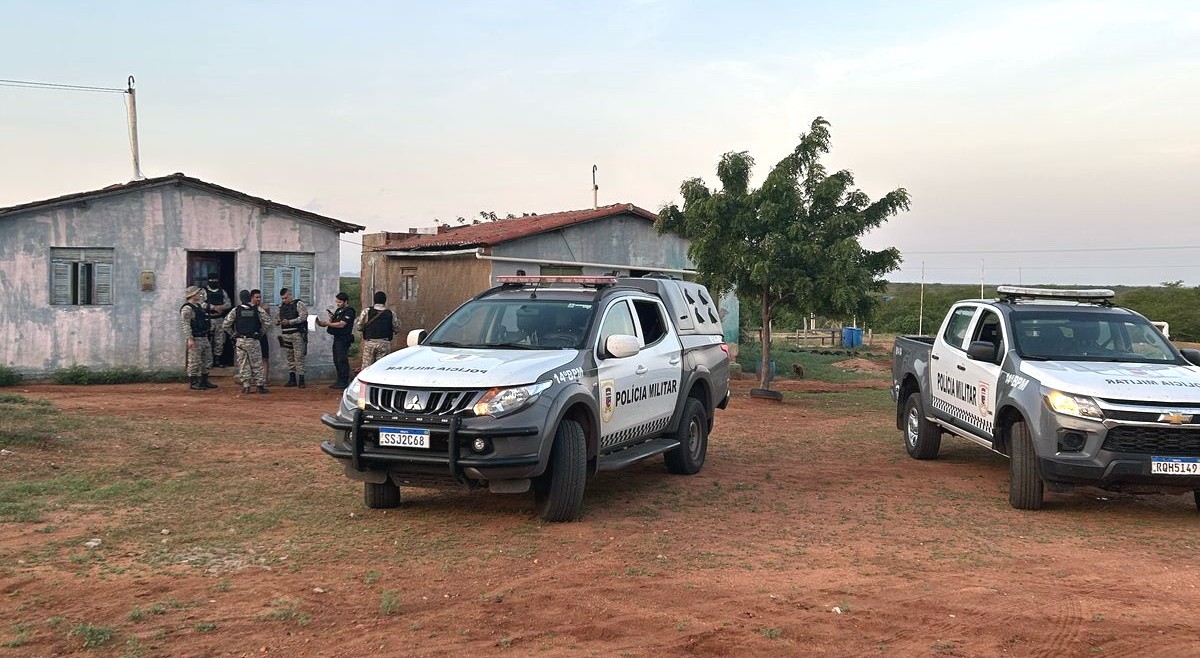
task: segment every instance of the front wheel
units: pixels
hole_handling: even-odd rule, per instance
[[[685,404],[681,425],[672,438],[679,440],[680,446],[664,453],[665,464],[669,472],[675,474],[691,475],[700,471],[705,461],[707,448],[707,415],[703,406],[696,398],[689,398]]]
[[[400,506],[400,488],[389,479],[382,483],[364,482],[364,504],[371,509],[381,509],[394,508]]]
[[[581,515],[587,468],[586,444],[582,426],[574,420],[564,418],[557,429],[551,452],[549,470],[533,482],[535,499],[541,508],[540,515],[543,520],[550,522],[574,521]]]
[[[1013,508],[1027,510],[1037,510],[1042,507],[1044,498],[1044,483],[1037,471],[1036,454],[1027,424],[1023,421],[1018,421],[1012,425],[1010,433],[1010,503]]]
[[[913,459],[927,460],[936,458],[940,449],[941,437],[941,429],[926,419],[920,393],[913,393],[907,398],[904,409],[905,428],[904,433],[906,451]]]

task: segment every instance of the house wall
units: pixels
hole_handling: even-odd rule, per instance
[[[693,264],[687,257],[688,241],[672,233],[659,234],[651,222],[637,215],[620,215],[571,226],[560,230],[528,237],[497,245],[492,250],[494,256],[552,260],[670,268],[680,270],[693,269]],[[497,261],[498,274],[508,274],[508,269],[526,269],[530,275],[538,273],[525,265],[516,265],[510,268],[507,264]],[[606,268],[584,268],[585,274],[601,274]]]
[[[262,207],[187,184],[169,183],[0,217],[0,347],[0,362],[33,377],[76,364],[90,367],[135,366],[152,370],[175,370],[184,368],[184,341],[178,326],[178,315],[187,281],[187,252],[192,251],[226,251],[236,253],[236,288],[260,288],[259,254],[262,250],[315,252],[313,312],[331,305],[338,288],[338,233],[332,228],[273,210],[264,214]],[[113,304],[102,306],[50,306],[50,247],[110,247],[114,249]],[[314,378],[332,376],[331,338],[322,331],[312,334],[307,365]],[[154,272],[155,289],[142,292],[139,279],[143,271]],[[272,380],[283,371],[281,355],[272,350]],[[231,282],[221,282],[236,297]]]

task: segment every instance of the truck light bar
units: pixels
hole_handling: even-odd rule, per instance
[[[561,275],[557,276],[551,275],[544,276],[522,275],[504,275],[496,277],[501,284],[552,284],[556,283],[565,284],[590,285],[611,285],[616,283],[617,277],[611,276],[573,276]]]
[[[1003,285],[997,287],[997,293],[1007,300],[1015,301],[1021,299],[1056,299],[1095,303],[1102,303],[1110,301],[1115,295],[1114,291],[1107,289],[1051,289]]]

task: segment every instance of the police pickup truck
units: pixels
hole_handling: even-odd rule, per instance
[[[337,412],[321,418],[334,434],[320,446],[325,453],[344,462],[347,477],[363,482],[366,507],[395,508],[400,502],[400,486],[464,485],[500,493],[532,492],[544,521],[570,521],[580,516],[587,477],[661,454],[670,473],[694,474],[703,467],[715,410],[728,404],[729,358],[716,305],[703,285],[665,278],[501,276],[499,284],[463,304],[429,333],[417,329],[408,334],[408,347],[388,355],[360,373],[345,391]]]
[[[952,305],[936,337],[898,337],[894,345],[893,384],[897,428],[902,431],[908,455],[918,460],[937,457],[943,432],[957,435],[1010,458],[1010,504],[1017,509],[1040,509],[1046,488],[1059,493],[1079,484],[1114,490],[1182,493],[1192,491],[1200,507],[1200,366],[1200,350],[1178,350],[1142,315],[1113,305],[1111,290],[1060,290],[999,286],[997,300],[966,300]]]

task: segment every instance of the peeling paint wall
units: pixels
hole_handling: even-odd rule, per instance
[[[259,268],[261,251],[287,251],[315,253],[314,300],[305,300],[314,312],[332,303],[339,286],[337,230],[324,225],[233,198],[187,184],[171,183],[16,213],[0,218],[0,362],[33,377],[77,364],[91,367],[134,366],[154,370],[178,370],[184,367],[184,341],[177,322],[187,280],[188,251],[222,251],[235,253],[236,281],[223,283],[236,296],[238,288],[261,288]],[[50,305],[50,249],[54,247],[101,247],[114,249],[112,304],[101,306]],[[313,378],[332,377],[331,338],[323,330],[311,334],[307,367]],[[154,272],[155,289],[142,292],[139,278],[144,271]],[[278,379],[284,368],[276,350],[272,352],[272,379]]]

